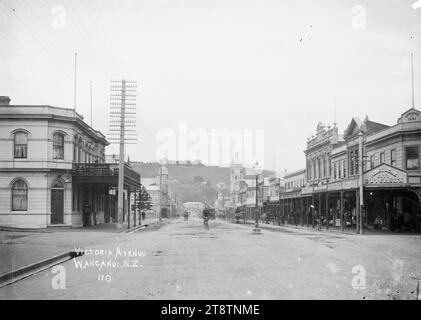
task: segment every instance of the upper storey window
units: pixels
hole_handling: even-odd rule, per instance
[[[64,135],[60,133],[55,133],[53,136],[53,155],[54,159],[64,159]]]
[[[407,147],[405,148],[406,162],[406,169],[409,170],[416,170],[420,169],[420,165],[419,148],[418,146],[410,146],[412,147]]]
[[[20,131],[14,133],[14,158],[18,158],[25,159],[27,158],[27,153],[28,135],[26,132]]]

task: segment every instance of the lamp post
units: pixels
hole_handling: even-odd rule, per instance
[[[357,179],[357,188],[356,211],[357,217],[356,234],[364,234],[364,186],[363,175],[365,158],[366,158],[363,154],[364,149],[363,148],[364,136],[362,132],[359,132],[358,137],[358,152],[357,156],[352,156],[352,160],[354,163],[354,169],[357,174],[358,172]]]
[[[359,166],[359,202],[360,206],[359,211],[359,234],[364,234],[364,205],[363,186],[363,182],[364,184],[363,177],[364,166],[363,159],[364,159],[363,152],[363,144],[364,138],[362,132],[360,132],[359,135],[359,160],[358,158]]]
[[[256,194],[255,203],[255,226],[253,229],[253,234],[259,234],[261,233],[261,229],[260,229],[258,224],[259,222],[259,213],[258,194],[258,178],[262,171],[257,161],[256,162],[253,168],[254,168],[255,174],[256,183],[255,190]]]

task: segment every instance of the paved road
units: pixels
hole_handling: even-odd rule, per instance
[[[345,235],[305,230],[292,232],[280,227],[279,232],[264,230],[261,235],[252,235],[250,226],[231,224],[219,221],[211,221],[209,232],[204,231],[201,220],[190,220],[186,222],[179,220],[154,230],[118,235],[113,243],[91,246],[92,251],[79,258],[62,263],[64,268],[55,273],[50,269],[0,289],[0,299],[218,299],[416,299],[416,284],[421,277],[421,240],[419,236],[391,235],[385,236]],[[60,289],[59,279],[65,279],[65,289]]]

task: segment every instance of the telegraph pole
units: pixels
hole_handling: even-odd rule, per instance
[[[119,153],[119,163],[118,186],[118,209],[117,224],[117,228],[122,228],[122,224],[124,212],[124,204],[123,206],[124,196],[123,192],[124,188],[124,143],[125,121],[125,81],[123,78],[121,86],[121,97],[120,120],[120,130]]]
[[[160,180],[159,187],[159,218],[159,222],[162,222],[162,165],[160,162],[159,173]]]
[[[124,173],[125,165],[124,160],[125,144],[132,143],[136,143],[137,139],[136,128],[136,82],[123,79],[120,81],[111,81],[110,112],[110,134],[109,141],[119,145],[119,167],[118,180],[117,219],[117,228],[122,228],[123,217],[124,213]],[[128,213],[130,216],[130,198],[128,198]]]

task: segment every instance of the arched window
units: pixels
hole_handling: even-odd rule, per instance
[[[14,158],[27,158],[27,149],[28,137],[27,133],[22,131],[19,131],[14,133]]]
[[[12,211],[27,211],[28,207],[28,191],[27,184],[22,180],[18,180],[13,183],[12,188]]]
[[[64,159],[64,135],[60,133],[55,133],[53,136],[53,158],[56,159]]]

